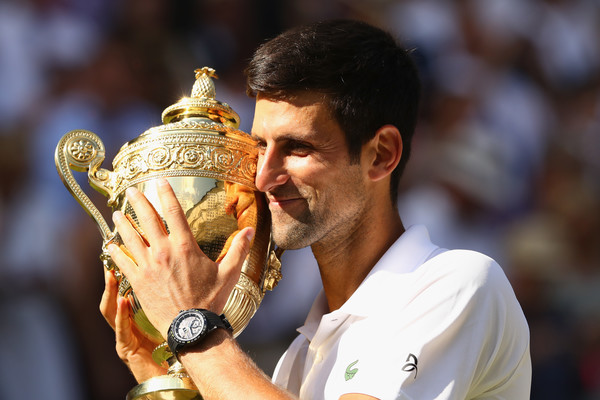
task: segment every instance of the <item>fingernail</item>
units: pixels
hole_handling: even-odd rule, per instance
[[[124,214],[120,211],[115,211],[114,213],[113,211],[112,218],[115,223],[123,218],[124,218]],[[111,244],[113,244],[112,242]]]
[[[131,186],[126,189],[126,195],[128,199],[129,199],[137,195],[139,192],[136,187]]]
[[[112,243],[107,246],[108,253],[109,252],[111,254],[113,253],[117,246],[116,244]]]
[[[122,308],[123,310],[127,310],[127,308],[129,304],[129,300],[126,298],[119,295],[118,300],[118,307]]]
[[[170,185],[169,184],[168,180],[165,178],[159,178],[156,180],[157,186],[158,186],[162,187]]]
[[[251,228],[251,229],[248,230],[245,235],[248,242],[251,242],[254,237],[255,231],[255,230]]]

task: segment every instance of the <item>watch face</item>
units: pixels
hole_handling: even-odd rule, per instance
[[[205,327],[205,321],[203,316],[198,313],[193,312],[184,314],[176,321],[173,328],[174,334],[176,338],[182,341],[190,341],[195,339],[200,336],[203,332]]]

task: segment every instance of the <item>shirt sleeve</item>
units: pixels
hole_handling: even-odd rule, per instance
[[[429,265],[416,271],[411,278],[398,288],[404,295],[403,300],[395,304],[382,305],[381,309],[387,311],[360,321],[341,339],[339,354],[348,355],[340,357],[332,370],[340,381],[330,380],[326,390],[333,394],[325,398],[336,398],[345,393],[364,393],[383,400],[392,399],[529,399],[531,368],[529,353],[529,332],[526,321],[512,289],[500,266],[488,257],[475,252],[454,250],[446,252],[428,261]]]

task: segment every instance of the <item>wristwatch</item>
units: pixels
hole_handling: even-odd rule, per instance
[[[175,318],[169,328],[167,336],[167,343],[172,352],[177,358],[182,351],[198,344],[211,332],[217,329],[222,328],[230,332],[234,331],[229,322],[223,314],[219,315],[208,310],[202,309],[191,309],[187,310],[182,310]]]

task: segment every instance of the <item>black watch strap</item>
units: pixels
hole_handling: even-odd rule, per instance
[[[232,326],[226,318],[224,314],[218,315],[215,313],[207,310],[199,309],[194,309],[197,310],[202,311],[210,325],[214,325],[217,328],[222,328],[227,330],[231,332],[233,331]]]

